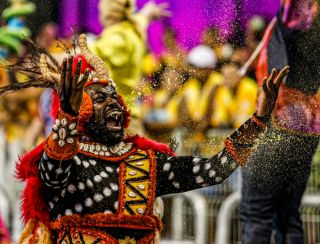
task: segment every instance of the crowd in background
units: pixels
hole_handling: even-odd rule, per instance
[[[164,143],[171,143],[174,137],[179,137],[180,150],[176,150],[178,154],[188,151],[194,154],[207,154],[206,150],[197,150],[198,143],[205,142],[209,147],[212,155],[212,145],[208,141],[214,131],[226,131],[237,128],[242,124],[255,112],[258,88],[255,70],[256,62],[251,63],[245,75],[238,71],[244,65],[260,42],[266,27],[266,22],[263,17],[255,16],[248,21],[245,31],[239,35],[236,28],[233,34],[228,37],[222,35],[220,30],[214,26],[209,27],[203,30],[199,44],[187,50],[179,45],[177,30],[170,26],[166,26],[162,39],[165,50],[156,54],[150,51],[143,53],[143,61],[135,60],[135,65],[139,65],[139,82],[133,85],[134,91],[127,91],[125,87],[131,80],[122,79],[125,85],[120,84],[118,89],[126,91],[125,97],[130,101],[133,125],[129,129],[129,133],[138,133]],[[51,105],[55,98],[51,89],[41,89],[31,88],[0,97],[0,131],[1,135],[0,150],[0,171],[6,172],[4,177],[0,179],[0,185],[6,185],[11,199],[17,199],[22,186],[16,183],[14,177],[14,167],[18,154],[23,154],[45,139],[50,132],[53,121]],[[57,60],[61,61],[66,52],[75,53],[74,42],[76,33],[68,38],[58,39],[58,25],[51,22],[44,24],[38,33],[31,33],[34,41],[40,46],[48,50]],[[0,68],[0,86],[24,82],[27,77],[23,74]],[[18,50],[14,55],[6,54],[6,60],[4,64],[17,62],[27,55],[31,54],[27,43],[22,40]],[[103,34],[99,37],[89,33],[89,42],[93,50],[101,56],[108,56],[107,49],[99,50],[99,46],[102,41]],[[125,52],[117,55],[111,61],[117,63],[125,62],[129,50],[121,51]],[[8,239],[8,233],[0,221],[0,238]],[[112,41],[116,43],[120,40],[107,39],[106,45],[111,45]],[[125,76],[124,71],[120,69],[119,76]],[[18,208],[18,201],[13,205]],[[3,26],[8,24],[3,20]],[[126,25],[122,28],[131,28]],[[109,33],[105,36],[110,37]]]

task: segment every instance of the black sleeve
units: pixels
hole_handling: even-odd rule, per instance
[[[159,153],[156,154],[157,162],[157,191],[156,195],[159,196],[174,193],[184,192],[217,184],[219,184],[231,175],[238,166],[232,157],[223,149],[220,153],[209,159],[205,158],[188,156],[174,157]]]
[[[71,172],[72,160],[61,161],[49,158],[46,153],[43,153],[42,157],[39,163],[39,175],[42,180],[47,187],[58,190],[64,188],[68,183],[70,176]],[[74,158],[75,162],[77,156],[74,157]]]
[[[244,166],[254,150],[255,146],[259,141],[261,139],[267,128],[265,125],[267,118],[257,117],[254,113],[254,115],[235,131],[235,132],[225,139],[225,148],[216,155],[209,159],[205,158],[186,156],[174,157],[164,154],[156,153],[157,169],[157,186],[156,195],[159,196],[174,193],[178,193],[188,191],[221,183],[232,174],[238,165]]]

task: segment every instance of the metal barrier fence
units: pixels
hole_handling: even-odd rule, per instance
[[[241,229],[239,215],[240,191],[235,191],[234,186],[240,184],[235,184],[236,180],[231,178],[222,184],[203,191],[196,191],[201,193],[206,200],[208,208],[207,225],[208,232],[207,243],[224,244],[236,244],[241,243]],[[303,199],[301,209],[301,216],[303,223],[305,235],[305,244],[320,244],[320,145],[314,156],[311,174],[308,183],[306,194]],[[173,240],[173,232],[171,229],[176,227],[175,223],[179,222],[180,227],[175,231],[180,231],[179,235],[181,242],[174,243],[199,243],[195,241],[194,222],[194,211],[192,207],[188,202],[184,201],[183,205],[177,208],[172,202],[176,197],[172,197],[169,199],[165,199],[165,209],[167,212],[164,216],[168,216],[169,211],[174,212],[179,211],[178,219],[174,220],[177,216],[172,214],[170,218],[164,219],[165,226],[172,226],[165,229],[162,238],[166,240],[172,238]],[[215,145],[219,144],[224,136],[224,131],[219,136],[213,139]],[[205,148],[200,145],[196,145],[199,153],[199,147],[202,154],[207,154],[209,149]],[[189,146],[184,153],[189,154],[195,150]],[[205,197],[209,193],[212,197]],[[185,143],[187,146],[191,143]],[[212,149],[217,151],[217,148]]]

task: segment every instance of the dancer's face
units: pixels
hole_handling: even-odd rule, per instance
[[[118,143],[122,141],[124,134],[123,119],[123,109],[118,100],[118,95],[113,87],[100,84],[95,84],[97,85],[92,85],[86,88],[86,91],[90,96],[93,102],[94,112],[88,123],[85,125],[86,134],[93,140],[110,146]]]

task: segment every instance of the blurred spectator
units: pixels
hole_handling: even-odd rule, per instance
[[[183,94],[179,110],[179,122],[180,126],[188,130],[193,131],[203,132],[203,127],[198,125],[202,121],[209,107],[210,101],[210,94],[215,85],[221,83],[222,75],[214,71],[217,61],[217,59],[214,50],[205,45],[198,45],[189,52],[186,60],[188,72],[190,76],[184,87],[182,92]]]
[[[0,216],[0,243],[3,244],[10,244],[11,242],[9,232],[4,222]]]
[[[165,3],[157,5],[153,2],[148,2],[139,12],[135,13],[135,2],[131,0],[120,1],[122,0],[100,0],[99,5],[100,17],[100,21],[105,28],[97,40],[92,46],[92,51],[103,59],[111,72],[111,76],[117,85],[118,91],[123,95],[125,100],[131,111],[133,118],[138,117],[139,113],[138,107],[135,104],[137,93],[136,89],[142,75],[143,59],[146,49],[145,36],[146,38],[146,29],[151,21],[164,16],[168,16],[171,14],[165,9],[169,6]],[[133,127],[137,126],[137,122],[130,125]]]
[[[178,122],[178,110],[182,94],[181,92],[185,81],[185,75],[179,70],[175,69],[171,67],[167,67],[163,66],[163,67],[155,76],[159,78],[160,87],[152,93],[149,97],[149,101],[145,105],[143,111],[143,120],[145,131],[152,137],[162,142],[169,142],[171,134],[173,130],[177,126]]]
[[[223,65],[221,69],[221,73],[223,77],[222,83],[217,85],[211,94],[212,104],[209,110],[210,122],[210,127],[214,128],[221,127],[229,127],[238,128],[244,122],[255,112],[256,106],[257,89],[257,85],[255,81],[247,77],[242,78],[238,76],[237,72],[239,67],[233,63],[228,63]]]

